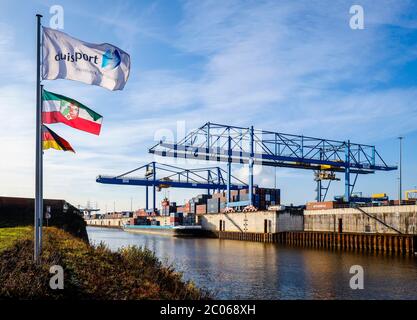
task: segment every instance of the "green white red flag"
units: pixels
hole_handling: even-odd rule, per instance
[[[77,129],[94,134],[99,135],[103,117],[86,106],[75,100],[58,94],[43,90],[42,96],[43,100],[42,105],[42,121],[47,124],[58,123],[60,122]]]

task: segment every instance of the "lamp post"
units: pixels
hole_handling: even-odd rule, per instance
[[[399,178],[398,193],[399,205],[401,205],[402,201],[402,140],[405,138],[401,136],[398,137],[399,141]]]

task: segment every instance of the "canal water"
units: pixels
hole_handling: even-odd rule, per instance
[[[153,251],[164,262],[172,265],[181,272],[186,280],[192,280],[198,286],[209,290],[219,299],[417,299],[417,258],[392,257],[368,254],[360,254],[260,243],[229,240],[194,238],[190,239],[156,235],[132,234],[120,230],[88,227],[90,242],[95,245],[103,242],[112,250],[131,245],[143,246]],[[364,271],[364,289],[351,290],[349,283],[352,276],[349,272],[352,265],[360,265]]]

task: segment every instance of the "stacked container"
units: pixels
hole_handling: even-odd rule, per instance
[[[164,216],[169,216],[171,212],[176,212],[177,210],[176,203],[174,202],[170,203],[168,199],[166,198],[162,200],[161,205],[161,215]]]
[[[189,202],[189,213],[195,214],[196,212],[196,202],[195,204],[194,199],[191,199]]]
[[[194,214],[201,213],[206,213],[204,208],[203,205],[207,205],[207,201],[209,200],[210,196],[206,194],[201,194],[189,200],[189,209],[188,213]],[[199,209],[196,208],[200,205]],[[199,210],[199,212],[196,211]]]
[[[269,206],[278,205],[280,204],[280,190],[271,188],[262,188],[254,187],[253,192],[253,205],[260,210],[266,210]],[[213,194],[212,198],[207,200],[207,213],[214,213],[223,212],[227,205],[227,201],[226,192],[222,192]],[[231,202],[249,201],[249,189],[243,189],[241,190],[231,190]]]
[[[170,221],[171,225],[176,226],[181,225],[183,222],[183,214],[181,213],[175,212],[170,214]]]
[[[210,213],[218,213],[220,209],[220,198],[216,197],[211,198],[213,199],[208,199],[207,204],[207,212]]]
[[[190,213],[190,203],[188,202],[187,201],[183,207],[183,213],[186,214]]]
[[[147,219],[148,221],[147,217],[141,216],[142,217],[131,218],[128,220],[130,225],[146,225],[147,223]]]
[[[157,219],[152,219],[150,224],[153,226],[159,226],[160,225],[160,221],[155,220]]]
[[[201,205],[196,205],[196,214],[206,214],[207,212],[207,204],[199,204]]]

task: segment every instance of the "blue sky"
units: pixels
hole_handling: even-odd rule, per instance
[[[116,200],[116,210],[129,209],[131,196],[135,207],[144,206],[144,189],[124,186],[108,186],[95,183],[97,174],[119,174],[154,159],[146,151],[163,132],[177,132],[178,123],[190,130],[208,121],[241,126],[253,125],[260,129],[373,144],[388,163],[396,164],[398,160],[398,135],[404,135],[404,190],[417,186],[416,154],[417,84],[417,2],[411,1],[101,1],[27,1],[23,2],[0,0],[0,115],[3,121],[0,131],[0,195],[15,196],[34,196],[35,13],[44,14],[43,24],[49,26],[49,7],[59,3],[64,9],[64,31],[74,37],[93,43],[109,42],[130,53],[132,62],[131,76],[124,90],[116,92],[71,81],[61,80],[43,82],[46,89],[79,100],[104,116],[102,135],[97,137],[57,124],[50,127],[70,142],[77,151],[75,155],[51,150],[45,151],[45,197],[66,199],[74,204],[85,204],[88,200],[110,210]],[[277,184],[282,190],[282,202],[300,204],[315,198],[312,172],[279,168],[277,172]],[[385,192],[395,198],[397,194],[396,172],[382,173],[358,179],[356,190],[364,193]],[[352,31],[349,26],[349,9],[355,3],[364,7],[365,29]],[[267,187],[274,184],[273,170],[263,169],[258,171],[254,182]],[[170,199],[181,202],[195,193],[191,191],[169,190]],[[330,195],[343,194],[343,181],[333,184]],[[244,177],[244,169],[234,165],[235,174]],[[156,159],[170,163],[170,159]]]

